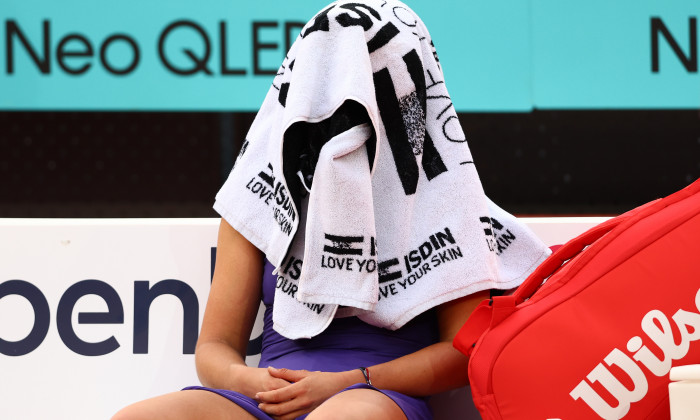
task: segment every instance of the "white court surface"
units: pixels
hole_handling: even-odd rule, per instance
[[[50,419],[83,420],[106,419],[123,406],[131,402],[197,384],[192,347],[200,326],[209,288],[212,266],[212,249],[215,245],[219,219],[0,219],[0,297],[0,338],[0,420]],[[561,244],[607,218],[522,218],[548,245]],[[438,418],[450,418],[449,413],[476,418],[464,389],[438,398]],[[252,336],[260,335],[261,325],[258,321]]]

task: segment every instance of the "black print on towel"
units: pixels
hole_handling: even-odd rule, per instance
[[[278,276],[276,286],[277,289],[286,294],[296,301],[295,295],[298,290],[298,286],[297,282],[300,276],[303,263],[302,259],[299,259],[292,256],[287,256],[280,266],[282,269],[278,271]],[[297,301],[300,304],[302,304],[312,311],[321,314],[326,305],[322,304],[315,304],[305,303]]]
[[[484,232],[489,250],[496,253],[497,255],[501,255],[516,239],[515,235],[507,229],[504,230],[504,227],[497,219],[489,217],[480,217],[480,221],[484,224]]]
[[[247,183],[246,188],[262,202],[266,205],[272,207],[272,215],[275,221],[279,226],[281,231],[288,236],[291,235],[293,224],[296,218],[296,213],[291,198],[282,182],[276,180],[272,165],[268,163],[267,168],[261,171]]]
[[[381,15],[373,8],[364,4],[356,3],[347,3],[339,6],[335,5],[329,7],[318,14],[313,20],[313,24],[308,26],[301,36],[304,38],[317,31],[330,32],[330,22],[329,13],[337,7],[351,11],[353,14],[344,11],[338,14],[334,19],[343,27],[361,26],[366,32],[374,26],[373,16],[377,21],[381,21]],[[387,22],[379,29],[372,39],[368,40],[368,51],[371,53],[381,48],[397,35],[399,34],[399,30],[393,22]],[[411,14],[408,10],[400,6],[394,6],[393,11],[395,18],[405,25],[412,28],[416,26],[415,18],[409,17],[407,22],[398,15],[401,10],[407,15]],[[381,7],[386,6],[385,2]]]
[[[249,144],[249,140],[247,139],[246,138],[242,144],[237,157],[234,163],[234,168],[240,160],[241,160],[247,149]]]
[[[381,15],[373,8],[364,4],[354,3],[339,5],[333,5],[327,8],[314,17],[311,24],[302,31],[301,38],[305,38],[315,32],[330,32],[330,22],[329,13],[337,7],[346,10],[335,16],[335,20],[344,28],[356,26],[362,27],[364,31],[371,29],[374,24],[372,17],[381,22]],[[399,33],[398,28],[392,23],[388,21],[367,44],[370,53],[384,46],[394,37]],[[279,83],[273,82],[273,87],[279,91],[278,100],[281,105],[285,107],[290,86],[290,82]],[[293,70],[295,61],[293,58],[289,65],[285,64],[289,61],[288,55],[280,70],[276,76],[280,77]]]
[[[379,300],[389,298],[402,292],[415,284],[424,276],[432,270],[463,257],[461,250],[448,227],[429,236],[424,242],[401,258],[393,258],[379,263]]]
[[[450,98],[446,95],[428,95],[427,90],[444,82],[436,82],[433,75],[424,70],[418,51],[412,50],[403,56],[407,71],[416,88],[415,92],[401,98],[397,98],[391,74],[387,68],[374,73],[375,88],[380,115],[385,126],[392,155],[405,195],[415,195],[419,177],[419,169],[416,156],[420,156],[420,163],[429,181],[446,172],[447,168],[437,150],[431,137],[426,130],[427,100],[447,101],[445,109],[437,116],[438,120],[447,115],[442,122],[442,130],[447,140],[460,143],[465,140]],[[343,28],[360,26],[367,32],[376,22],[383,25],[367,43],[368,50],[370,54],[388,45],[400,32],[397,24],[423,40],[415,31],[416,19],[408,10],[400,6],[393,7],[393,15],[396,19],[396,24],[390,21],[384,23],[380,14],[370,6],[358,3],[348,3],[339,5],[333,5],[320,12],[302,32],[301,37],[305,38],[316,32],[329,32],[331,28],[331,12],[337,8],[341,11],[335,15],[335,21]],[[279,92],[278,101],[285,107],[290,83],[272,83]],[[294,59],[288,67],[284,63],[278,76],[284,75],[287,68],[291,71]],[[439,64],[433,42],[429,41],[435,60]],[[430,77],[431,85],[427,86],[426,77]],[[448,110],[454,111],[447,116]]]
[[[400,99],[397,98],[391,74],[386,68],[374,73],[374,80],[377,102],[399,178],[406,195],[411,195],[416,192],[419,176],[419,170],[417,161],[415,157],[421,154],[421,165],[428,180],[432,180],[448,170],[445,165],[426,129],[426,107],[427,103],[426,84],[423,67],[418,54],[414,49],[402,57],[408,73],[414,84],[416,91]]]
[[[376,241],[374,237],[370,237],[366,242],[364,236],[345,236],[329,234],[325,234],[325,243],[321,257],[320,268],[336,270],[365,272],[370,273],[376,271],[377,267],[376,256]],[[368,258],[363,257],[365,254],[367,250]]]
[[[371,7],[364,4],[356,3],[347,3],[339,6],[333,5],[319,13],[313,20],[313,24],[307,27],[301,36],[305,38],[311,34],[318,31],[322,31],[326,32],[330,31],[330,22],[329,13],[337,7],[354,12],[354,16],[347,12],[343,12],[338,14],[334,19],[343,27],[360,26],[366,31],[372,28],[373,21],[369,14],[378,20],[382,20],[380,14]]]
[[[434,102],[437,102],[442,109],[435,118],[442,128],[442,133],[445,139],[454,143],[462,143],[466,142],[466,138],[462,129],[451,99],[448,95],[431,94],[431,90],[444,84],[444,80],[439,80],[428,70],[425,71],[431,83],[427,87],[428,94],[427,99]],[[464,164],[474,162],[461,162]]]

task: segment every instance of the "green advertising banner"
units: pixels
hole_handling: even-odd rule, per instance
[[[648,109],[700,108],[700,74],[698,70],[698,44],[697,19],[700,15],[700,0],[638,0],[630,1],[588,0],[584,2],[553,0],[532,0],[532,19],[533,106],[544,109],[574,108],[579,109],[605,108]]]
[[[259,107],[288,48],[306,22],[325,6],[325,2],[268,0],[241,2],[218,0],[121,1],[115,2],[76,0],[3,0],[0,10],[0,100],[1,110],[112,110],[255,111]],[[483,1],[442,1],[414,0],[406,3],[426,22],[438,50],[451,96],[458,111],[529,111],[533,109],[639,109],[700,108],[697,19],[700,14],[699,0],[634,0],[573,2],[557,0]]]

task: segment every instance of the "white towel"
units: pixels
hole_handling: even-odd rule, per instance
[[[214,208],[276,264],[278,277],[273,317],[275,330],[291,339],[312,337],[323,331],[335,316],[355,315],[374,325],[396,330],[417,315],[437,305],[487,288],[509,289],[517,286],[550,252],[521,222],[489,201],[483,191],[466,140],[446,88],[437,55],[425,25],[405,4],[391,0],[363,0],[334,2],[307,24],[290,50],[250,130],[233,171],[218,194]]]

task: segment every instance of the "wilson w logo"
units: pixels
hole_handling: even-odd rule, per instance
[[[641,329],[657,349],[653,351],[645,344],[641,336],[632,337],[628,342],[626,348],[629,355],[615,347],[585,378],[569,393],[574,400],[583,400],[597,415],[606,420],[623,418],[631,408],[631,404],[640,401],[646,396],[649,386],[643,367],[657,377],[663,377],[670,372],[673,361],[682,359],[688,354],[691,342],[700,340],[700,314],[679,309],[670,319],[660,310],[650,310],[641,320]],[[617,402],[617,406],[612,406],[595,391],[591,385],[596,382],[603,386]],[[613,367],[614,372],[623,372],[628,377],[621,381],[607,367]],[[700,289],[695,296],[696,309],[700,310]],[[674,337],[674,330],[679,331],[680,338]]]

